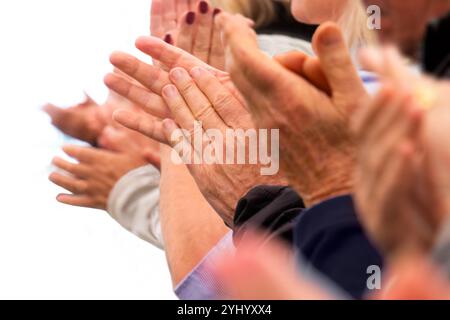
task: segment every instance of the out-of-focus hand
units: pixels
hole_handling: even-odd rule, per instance
[[[190,171],[206,199],[228,225],[232,226],[235,208],[240,198],[244,196],[250,189],[258,185],[282,185],[287,182],[279,176],[276,150],[271,149],[272,163],[263,165],[260,156],[255,164],[251,163],[247,160],[250,150],[259,150],[264,143],[270,143],[271,139],[265,142],[254,128],[250,115],[243,104],[212,74],[204,68],[195,67],[188,73],[184,68],[176,68],[170,71],[170,78],[174,85],[166,85],[162,91],[163,99],[170,109],[175,121],[167,119],[163,121],[140,116],[134,113],[125,111],[117,111],[114,115],[114,119],[125,126],[174,147],[185,161]],[[252,128],[256,139],[251,146],[232,135],[232,144],[225,140],[231,130],[233,135],[239,130],[245,132]],[[244,165],[239,161],[236,155],[242,146],[244,153]],[[264,168],[272,165],[275,171],[263,176]],[[183,129],[184,133],[176,138],[176,134],[178,129]],[[194,122],[201,122],[202,127],[196,127]],[[188,141],[180,148],[180,140]],[[228,154],[232,155],[231,162],[228,162]],[[202,151],[198,148],[200,142]],[[203,141],[206,136],[210,137]]]
[[[98,136],[103,129],[106,123],[101,118],[99,107],[87,94],[85,101],[77,105],[67,108],[61,108],[51,104],[47,104],[43,109],[50,117],[53,125],[61,131],[66,134],[77,139],[87,142],[94,145]]]
[[[432,182],[434,173],[423,145],[424,111],[417,104],[411,92],[396,87],[388,86],[380,91],[367,106],[361,108],[354,118],[354,127],[358,145],[358,158],[355,177],[355,198],[359,216],[370,236],[389,260],[398,256],[417,252],[426,253],[433,244],[436,231],[436,226],[432,219],[427,219],[427,215],[432,216],[433,211],[438,213],[442,208]]]
[[[379,49],[372,49],[363,51],[360,58],[362,65],[367,69],[379,74],[382,83],[397,92],[409,92],[411,103],[424,114],[418,139],[421,141],[421,149],[426,159],[416,168],[416,172],[411,172],[410,175],[416,177],[414,184],[417,193],[422,193],[427,206],[422,207],[420,213],[424,221],[437,233],[439,228],[446,219],[450,210],[450,166],[449,131],[448,120],[450,116],[450,81],[440,81],[412,72],[407,66],[404,60],[394,48],[387,47]],[[366,116],[367,132],[371,132],[370,125],[375,125],[374,120],[370,114]],[[393,120],[388,124],[383,124],[387,132],[395,131]],[[378,132],[378,137],[383,133]],[[360,115],[364,118],[364,112]]]
[[[351,193],[353,189],[353,174],[355,159],[355,147],[354,140],[349,128],[350,115],[367,97],[363,84],[352,62],[350,54],[340,29],[332,23],[325,23],[317,31],[312,41],[325,77],[330,88],[331,95],[305,77],[299,76],[268,57],[258,49],[255,32],[247,27],[241,18],[222,13],[218,17],[218,23],[223,27],[227,60],[227,68],[235,84],[247,101],[257,127],[280,129],[281,159],[281,166],[290,183],[303,198],[308,207],[331,197]]]
[[[66,146],[63,149],[66,154],[78,161],[78,163],[72,163],[58,157],[54,158],[53,163],[57,168],[64,170],[67,174],[56,172],[52,173],[49,178],[55,184],[67,190],[71,194],[61,194],[57,196],[57,201],[66,204],[76,206],[93,208],[106,210],[109,195],[114,186],[120,178],[133,169],[146,165],[147,161],[145,159],[123,153],[117,153],[93,148],[73,146]]]

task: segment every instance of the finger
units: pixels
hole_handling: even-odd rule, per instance
[[[161,143],[167,144],[162,128],[162,124],[161,120],[158,120],[153,117],[144,115],[140,115],[134,112],[127,110],[116,110],[113,115],[113,119],[125,127],[138,132],[144,135]]]
[[[49,176],[49,180],[53,183],[74,194],[83,194],[86,192],[87,188],[87,183],[85,180],[81,180],[61,174],[57,173],[53,173]]]
[[[352,120],[352,129],[354,133],[356,138],[360,141],[364,141],[368,133],[372,131],[372,126],[378,122],[378,117],[382,115],[392,97],[393,97],[393,89],[389,86],[384,86],[380,91],[375,97],[371,98],[370,102],[364,107],[357,111],[355,115]]]
[[[371,148],[373,153],[373,159],[368,163],[374,163],[375,161],[380,164],[375,168],[366,168],[370,171],[371,169],[376,180],[378,176],[382,178],[384,174],[390,174],[385,169],[385,164],[389,163],[390,159],[396,156],[395,152],[404,140],[410,140],[414,133],[420,126],[422,120],[422,116],[420,108],[414,108],[411,104],[411,98],[408,96],[401,96],[393,101],[388,107],[396,110],[388,119],[392,124],[387,131],[383,131],[382,127],[378,128],[378,135],[374,134],[373,138],[378,140],[367,140],[370,142],[366,144],[366,148]],[[371,144],[370,141],[377,141]]]
[[[307,82],[293,73],[287,70],[278,63],[260,51],[257,44],[256,35],[243,21],[226,13],[221,13],[217,18],[223,30],[228,49],[233,59],[229,70],[231,77],[240,90],[242,94],[246,96],[253,114],[257,114],[268,104],[264,101],[269,97],[272,99],[278,99],[281,92],[284,96],[298,95],[298,91],[303,92],[304,99],[303,103],[307,106],[304,110],[318,107],[309,105],[314,99],[305,98],[317,95],[317,91]],[[294,82],[296,87],[294,92],[286,92],[286,88],[292,91]]]
[[[301,75],[303,71],[303,66],[305,62],[308,58],[308,55],[300,51],[293,51],[285,53],[274,56],[275,60],[286,68],[296,73]]]
[[[219,25],[221,26],[229,50],[233,58],[233,64],[231,67],[230,74],[238,79],[243,76],[251,81],[256,86],[264,91],[269,89],[278,83],[274,77],[279,77],[281,81],[281,74],[276,72],[280,70],[280,66],[274,61],[259,50],[257,42],[256,35],[253,30],[246,26],[244,22],[236,16],[232,16],[226,13],[222,13],[217,17]],[[278,68],[274,68],[275,64]]]
[[[111,55],[110,60],[112,64],[123,72],[131,77],[140,83],[145,87],[157,94],[159,94],[164,86],[170,83],[167,72],[158,67],[149,65],[143,62],[128,54],[119,52],[116,52]],[[161,40],[157,40],[163,43],[166,43]]]
[[[86,163],[88,164],[96,162],[99,156],[100,151],[95,149],[95,148],[84,147],[72,145],[68,145],[63,147],[63,151],[69,156],[77,160],[81,163]]]
[[[196,120],[190,110],[176,86],[172,85],[167,85],[163,90],[162,96],[169,107],[173,116],[175,121],[181,128],[186,130],[193,134],[194,132],[194,125]]]
[[[182,130],[173,120],[169,119],[165,119],[163,122],[163,130],[165,137],[166,141],[168,141],[168,145],[172,147],[173,149],[187,166],[190,171],[194,170],[190,164],[194,163],[193,162],[194,148],[192,147],[190,133],[186,132],[186,130]],[[198,153],[194,158],[199,157]]]
[[[317,58],[313,57],[306,60],[303,66],[303,73],[305,78],[312,84],[317,88],[325,93],[330,96],[332,95],[332,90],[328,81],[322,69],[322,66]]]
[[[176,68],[171,70],[170,74],[170,78],[177,88],[194,118],[194,120],[200,121],[206,129],[210,128],[215,129],[225,130],[225,124],[212,106],[211,102],[208,99],[197,86],[193,79],[189,75],[185,69],[181,68]],[[183,128],[187,128],[180,122],[179,122]]]
[[[388,101],[383,113],[380,113],[380,117],[373,124],[370,131],[366,136],[366,138],[369,143],[374,142],[374,143],[382,137],[395,137],[396,134],[402,134],[404,127],[409,123],[407,115],[408,113],[409,101],[413,99],[409,93],[399,93],[395,95]]]
[[[80,164],[75,164],[67,161],[59,157],[55,157],[51,163],[60,169],[61,169],[77,177],[81,178],[85,178],[88,174],[89,170],[84,165]]]
[[[211,70],[211,67],[205,63],[183,50],[180,49],[174,46],[172,46],[161,40],[154,37],[141,37],[136,40],[136,47],[140,50],[146,54],[159,61],[168,68],[171,69],[175,67],[182,67],[189,70],[195,66],[201,66]]]
[[[299,75],[307,80],[317,88],[323,91],[329,95],[331,95],[331,89],[325,76],[322,70],[320,63],[316,57],[310,57],[304,53],[299,51],[294,51],[288,53],[279,55],[273,58],[281,64],[286,68]]]
[[[191,0],[187,1],[189,2],[189,10],[192,11],[196,11],[198,6],[198,4],[200,0]]]
[[[210,51],[209,60],[208,64],[215,68],[219,70],[225,70],[225,51],[222,39],[222,32],[218,23],[216,23],[216,16],[221,13],[220,9],[216,8],[213,12],[214,19],[213,24],[213,28],[211,40],[211,46]]]
[[[313,46],[319,58],[322,69],[331,88],[334,96],[337,98],[350,95],[359,96],[366,92],[354,64],[343,34],[339,27],[333,23],[328,22],[321,25],[317,30],[313,38]]]
[[[213,23],[213,16],[209,6],[208,2],[204,1],[200,1],[198,8],[197,25],[195,39],[193,43],[193,47],[192,52],[194,56],[198,58],[202,61],[208,63],[210,50],[212,33]]]
[[[196,13],[192,11],[188,11],[184,16],[181,21],[180,29],[176,41],[176,46],[181,49],[187,52],[192,53],[192,48],[193,40],[195,32],[195,28],[194,25],[196,17]]]
[[[114,74],[109,74],[105,77],[104,82],[107,87],[120,95],[128,99],[139,106],[146,112],[156,117],[161,118],[170,118],[171,116],[170,111],[162,98],[158,95],[152,92],[125,79]]]
[[[185,15],[189,10],[189,0],[176,0],[177,21],[178,22],[182,21],[182,20]]]
[[[359,63],[360,61],[361,67],[365,70],[370,71],[376,73],[381,76],[384,76],[384,71],[385,73],[383,59],[381,50],[377,48],[362,48],[358,53]]]
[[[163,1],[165,0],[154,0],[152,1],[151,12],[151,20],[150,27],[151,35],[156,37],[161,38],[164,36],[163,18]]]
[[[61,203],[73,206],[89,208],[103,209],[105,209],[100,206],[96,204],[96,202],[91,196],[83,195],[77,195],[61,194],[57,196],[57,201]]]
[[[53,125],[58,128],[64,121],[64,116],[65,114],[64,109],[58,107],[52,104],[48,104],[43,107],[43,111],[49,115]]]
[[[163,3],[163,24],[164,32],[165,34],[170,32],[176,29],[177,25],[177,21],[176,0],[164,0]]]
[[[209,72],[202,68],[196,67],[191,70],[190,73],[198,87],[207,97],[215,111],[221,119],[220,122],[229,127],[243,128],[244,125],[248,125],[247,119],[243,119],[247,113],[244,106],[230,93],[228,89],[223,86],[218,79]]]

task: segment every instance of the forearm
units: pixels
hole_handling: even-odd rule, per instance
[[[161,151],[161,184],[160,213],[161,225],[166,252],[166,256],[174,286],[178,284],[224,236],[229,230],[220,218],[203,197],[185,165],[176,165],[170,160],[171,149],[163,147]]]

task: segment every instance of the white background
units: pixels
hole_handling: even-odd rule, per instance
[[[49,163],[67,141],[50,126],[48,119],[39,109],[47,100],[60,105],[69,105],[82,99],[84,89],[100,103],[107,95],[101,79],[111,68],[108,62],[109,53],[117,49],[135,53],[134,38],[148,33],[150,0],[1,0],[0,5],[0,233],[0,298],[113,299],[117,298],[154,299],[174,298],[163,252],[154,248],[125,231],[104,212],[64,206],[57,203],[54,198],[60,190],[49,183],[47,177],[51,170]]]

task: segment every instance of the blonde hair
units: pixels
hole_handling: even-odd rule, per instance
[[[215,6],[220,8],[227,12],[240,14],[255,21],[255,28],[259,28],[267,26],[274,22],[279,18],[276,9],[276,3],[272,0],[211,0],[211,3]],[[287,6],[289,5],[289,1],[283,1]]]
[[[375,43],[376,39],[374,32],[370,30],[367,26],[367,21],[368,17],[363,5],[360,1],[349,0],[347,6],[341,15],[336,22],[342,29],[347,39],[347,42],[350,48],[360,47]]]

